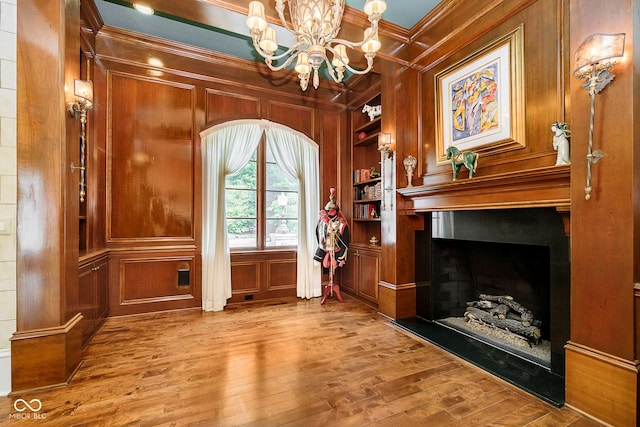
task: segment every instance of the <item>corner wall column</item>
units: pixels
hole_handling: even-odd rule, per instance
[[[637,148],[639,129],[636,119],[640,97],[633,58],[637,51],[635,31],[638,27],[638,2],[630,0],[603,2],[595,0],[570,1],[570,72],[574,67],[574,56],[579,44],[593,33],[626,33],[625,58],[611,70],[616,78],[595,98],[594,148],[604,152],[606,157],[593,167],[593,189],[590,200],[585,200],[586,159],[590,118],[590,97],[582,86],[583,81],[569,75],[572,143],[571,182],[571,339],[566,346],[566,404],[609,424],[619,426],[634,426],[640,423],[638,382],[638,356],[636,349],[639,333],[638,312],[634,312],[634,285],[640,277],[640,246],[639,217],[640,152]]]
[[[68,165],[77,155],[79,124],[66,110],[74,78],[78,78],[80,43],[80,0],[20,0],[17,4],[17,226],[17,330],[11,338],[12,358],[12,392],[66,384],[80,364],[82,331],[80,325],[81,315],[66,308],[77,306],[78,294],[78,230],[77,226],[78,204],[77,173],[72,176]]]

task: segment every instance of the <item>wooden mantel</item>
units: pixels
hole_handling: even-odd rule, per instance
[[[402,188],[396,191],[406,199],[399,207],[408,215],[423,212],[453,210],[468,210],[543,207],[554,207],[561,212],[570,211],[570,165],[562,165],[532,169],[493,175],[484,177],[460,178],[456,181],[442,182]]]

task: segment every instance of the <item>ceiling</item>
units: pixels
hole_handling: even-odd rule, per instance
[[[94,0],[103,21],[107,25],[154,36],[251,60],[262,60],[253,47],[245,22],[246,14],[235,11],[233,7],[221,7],[219,2],[208,0],[180,0],[180,9],[186,11],[191,9],[194,13],[181,13],[180,15],[161,12],[166,0],[144,0],[145,4],[156,9],[156,14],[150,16],[141,14],[132,8],[131,2],[120,0]],[[443,0],[389,0],[382,19],[407,29],[412,27]],[[276,27],[277,39],[280,46],[290,46],[293,42],[293,38],[289,32],[280,27]],[[366,0],[346,0],[347,6],[361,11]],[[237,10],[247,9],[249,0],[245,1],[226,1]],[[266,9],[275,2],[269,0],[264,2]],[[206,19],[195,18],[201,16]]]

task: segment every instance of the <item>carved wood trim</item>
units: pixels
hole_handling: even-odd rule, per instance
[[[398,291],[399,290],[412,289],[416,288],[416,283],[395,284],[387,282],[380,280],[379,282],[379,286]]]
[[[71,330],[82,320],[82,316],[79,312],[76,315],[63,325],[48,328],[36,329],[37,330],[19,331],[15,332],[9,341],[15,341],[34,338],[45,337],[64,334],[68,333]]]
[[[492,209],[522,207],[554,207],[568,210],[570,206],[570,166],[553,166],[514,172],[497,174],[485,177],[475,177],[471,179],[462,179],[449,182],[403,188],[396,191],[411,202],[410,206],[405,207],[405,213],[451,210]]]

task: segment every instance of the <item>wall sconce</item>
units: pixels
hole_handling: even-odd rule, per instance
[[[386,210],[385,196],[385,192],[392,189],[386,185],[386,174],[385,167],[386,159],[391,159],[395,150],[395,143],[392,142],[392,138],[390,133],[381,133],[378,138],[378,150],[381,154],[381,176],[382,181],[381,183],[383,191],[382,198],[382,210]],[[391,209],[393,209],[393,197],[392,202]],[[392,165],[393,168],[393,162]]]
[[[590,95],[590,122],[587,161],[587,180],[585,188],[585,199],[590,201],[592,188],[591,165],[596,163],[605,156],[600,150],[593,150],[594,111],[595,101],[595,95],[602,91],[613,79],[615,75],[609,71],[623,55],[624,51],[625,33],[611,34],[594,33],[584,40],[575,53],[575,64],[574,75],[579,79],[587,79],[583,85]]]
[[[395,145],[392,141],[391,134],[389,133],[381,133],[378,139],[378,149],[385,158],[391,158],[395,149]]]
[[[76,117],[80,116],[81,127],[80,138],[80,166],[75,166],[72,161],[70,167],[72,174],[76,169],[80,170],[80,202],[84,202],[86,193],[85,164],[86,138],[86,133],[87,111],[91,109],[93,105],[93,85],[92,81],[75,79],[74,84],[74,93],[76,100],[68,105],[68,110],[72,117]]]

